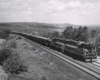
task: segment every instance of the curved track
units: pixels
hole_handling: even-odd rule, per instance
[[[58,57],[64,61],[65,61],[76,67],[89,74],[93,76],[98,79],[100,79],[100,73],[96,72],[96,71],[85,66],[69,58],[65,58],[67,57],[65,55],[61,55],[57,54],[58,53],[53,50],[42,45],[32,41],[28,39],[27,40],[28,42],[32,44],[36,45],[46,51]]]

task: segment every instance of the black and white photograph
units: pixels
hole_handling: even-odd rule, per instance
[[[0,80],[100,80],[100,0],[0,0]]]

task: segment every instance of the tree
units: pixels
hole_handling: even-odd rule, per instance
[[[83,41],[87,42],[88,40],[88,35],[89,37],[88,33],[89,35],[88,31],[88,27],[84,26],[86,27],[79,26],[79,28],[74,28],[71,26],[67,26],[69,27],[66,27],[62,34],[63,34],[64,38],[69,39],[71,39],[79,41]]]
[[[6,59],[7,61],[7,59],[11,54],[11,50],[9,49],[4,49],[0,50],[0,64],[2,64]]]
[[[52,37],[59,37],[59,32],[58,31],[54,31],[52,35]]]
[[[86,27],[86,26],[82,28],[81,25],[76,32],[75,37],[74,35],[74,40],[83,41],[87,42],[88,40],[88,33],[89,35],[88,31],[88,27]]]
[[[67,26],[63,32],[64,33],[62,33],[65,38],[68,39],[72,39],[73,34],[72,36],[73,32],[73,27],[71,26]]]
[[[11,30],[2,30],[4,31],[0,32],[0,38],[1,38],[5,39],[9,37],[10,31]]]
[[[91,29],[93,30],[90,31],[91,36],[94,38],[96,34],[96,30]]]
[[[74,37],[74,40],[81,40],[82,32],[82,27],[80,25],[79,28],[78,28]]]
[[[89,28],[85,26],[84,28],[83,26],[82,33],[82,39],[81,37],[82,41],[86,41],[87,43],[89,35],[88,29]]]
[[[73,35],[72,39],[73,38],[74,41],[77,34],[77,28],[74,28],[72,36]]]

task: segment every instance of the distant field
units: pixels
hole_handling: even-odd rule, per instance
[[[39,23],[28,23],[25,22],[21,23],[0,23],[0,27],[1,31],[3,29],[8,29],[12,31],[14,31],[25,32],[34,34],[37,33],[42,34],[48,32],[58,31],[62,31],[65,30],[61,28],[51,24]]]

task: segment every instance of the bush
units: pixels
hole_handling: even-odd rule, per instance
[[[6,61],[4,61],[3,65],[3,69],[4,69],[6,73],[14,74],[18,74],[22,72],[26,72],[27,71],[27,67],[23,61],[21,59],[18,53],[14,53],[16,54],[12,54]]]
[[[0,52],[0,64],[2,64],[6,59],[7,61],[7,59],[11,54],[11,50],[9,49],[2,49]]]
[[[9,37],[10,31],[11,30],[2,30],[4,31],[0,32],[0,38],[1,38],[5,39]]]
[[[4,41],[2,45],[1,44],[2,48],[2,49],[9,48],[9,49],[13,48],[17,48],[17,44],[16,41]]]
[[[17,43],[14,41],[13,41],[9,44],[9,48],[16,48],[17,47]]]

